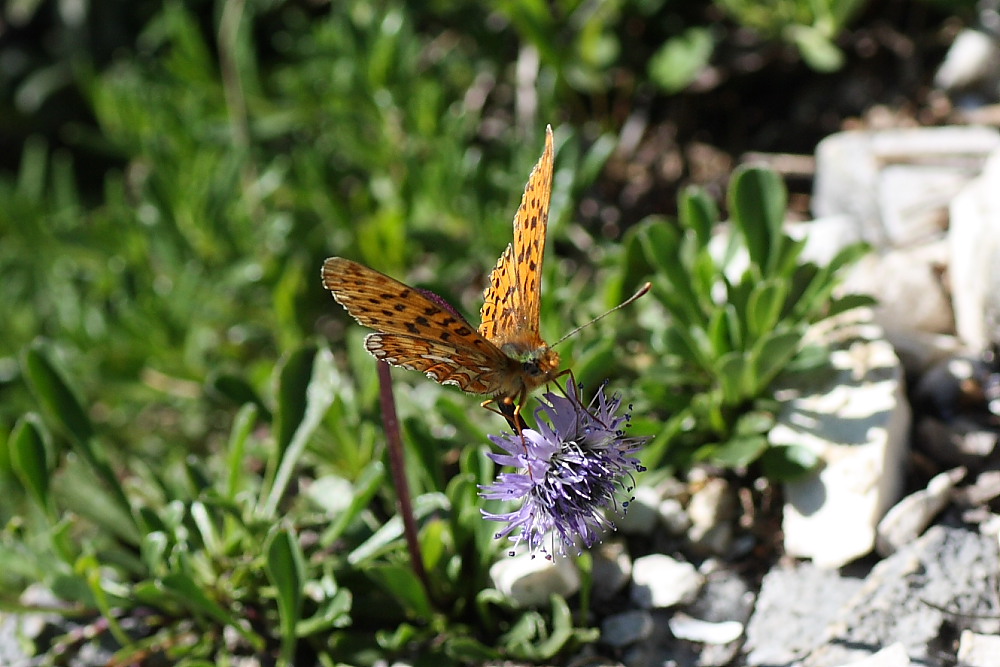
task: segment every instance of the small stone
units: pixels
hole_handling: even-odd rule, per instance
[[[605,618],[601,625],[601,641],[607,645],[619,648],[630,645],[647,638],[652,634],[654,623],[651,613],[645,610],[629,610],[624,612],[612,615]]]
[[[606,600],[614,597],[631,580],[632,562],[626,545],[621,542],[609,542],[598,545],[593,551],[593,559],[592,574],[593,586],[592,591],[595,598],[601,600]]]
[[[577,567],[572,559],[557,556],[549,559],[527,553],[522,553],[496,562],[490,569],[490,576],[494,587],[521,607],[534,607],[547,605],[552,594],[568,597],[577,592],[580,586],[580,577]]]
[[[623,534],[632,535],[649,535],[654,531],[658,518],[658,513],[657,509],[661,499],[660,493],[652,487],[646,486],[640,486],[636,488],[634,497],[629,504],[627,511],[613,522]]]
[[[680,561],[663,554],[652,554],[636,559],[633,565],[632,584],[630,595],[632,602],[644,609],[665,608],[692,602],[697,596],[699,590],[704,582],[703,576],[688,562]]]
[[[903,644],[898,642],[867,657],[846,664],[844,667],[910,667],[911,661]]]
[[[961,635],[957,657],[958,663],[964,667],[1000,667],[1000,636],[979,634],[973,632],[969,630],[964,630]]]
[[[941,512],[948,503],[951,490],[966,475],[965,468],[957,468],[939,474],[930,480],[926,488],[913,493],[905,497],[889,510],[877,526],[876,549],[879,554],[884,557],[896,552],[902,546],[910,543],[922,534],[937,514]]]
[[[694,618],[679,611],[669,619],[669,626],[672,633],[676,638],[696,642],[716,645],[729,643],[736,640],[742,636],[744,625],[735,621],[712,622]]]
[[[661,523],[667,528],[671,535],[678,536],[685,533],[691,525],[691,521],[682,503],[676,498],[665,498],[659,505],[657,509]]]

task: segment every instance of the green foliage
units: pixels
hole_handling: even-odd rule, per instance
[[[661,437],[647,454],[647,463],[685,467],[698,460],[740,469],[765,458],[766,471],[787,478],[811,464],[802,451],[770,449],[767,438],[776,405],[768,390],[778,375],[811,359],[824,358],[801,346],[804,332],[813,322],[871,301],[855,295],[833,297],[839,271],[868,251],[862,243],[846,247],[824,268],[799,260],[806,241],[792,239],[782,229],[786,203],[785,187],[775,173],[757,168],[741,168],[734,174],[728,193],[732,222],[727,240],[712,234],[720,213],[703,192],[689,189],[680,202],[678,227],[660,219],[649,219],[631,232],[642,253],[641,260],[654,275],[653,289],[667,315],[655,323],[651,338],[654,365],[643,373],[642,396],[671,415]]]
[[[117,161],[98,192],[80,192],[81,171],[68,152],[38,139],[26,141],[16,175],[0,174],[0,288],[14,308],[0,323],[0,487],[10,500],[0,511],[0,601],[12,608],[25,585],[39,581],[68,603],[74,614],[104,616],[124,662],[160,653],[176,664],[221,664],[244,652],[287,664],[369,663],[389,655],[427,655],[446,665],[475,656],[543,661],[595,637],[594,631],[576,626],[562,599],[546,610],[518,610],[489,587],[488,569],[498,556],[494,525],[483,520],[477,485],[493,481],[494,465],[484,456],[486,412],[470,414],[469,399],[412,376],[420,391],[398,392],[430,592],[413,578],[385,471],[372,360],[360,344],[362,335],[320,287],[319,266],[332,253],[350,256],[397,275],[421,270],[420,282],[472,310],[479,305],[481,277],[510,238],[510,222],[530,167],[537,158],[545,122],[559,123],[544,88],[529,132],[492,120],[497,137],[477,134],[497,110],[477,102],[470,89],[505,77],[506,59],[484,58],[470,39],[442,46],[416,27],[422,15],[401,1],[373,5],[359,1],[334,4],[322,18],[295,4],[223,3],[217,30],[179,1],[159,9],[125,57],[103,71],[81,61],[77,83],[97,125],[87,145]],[[559,159],[551,238],[573,211],[565,203],[593,184],[615,143],[599,135],[587,150],[571,127],[557,127]],[[564,320],[568,296],[545,303],[545,328]],[[334,341],[338,356],[313,342],[318,330]]]
[[[246,404],[235,418],[228,447],[215,462],[182,457],[165,465],[134,465],[128,477],[105,476],[105,441],[99,432],[69,433],[63,414],[76,415],[79,404],[43,345],[34,345],[24,356],[25,367],[46,380],[35,384],[39,402],[56,409],[42,417],[30,415],[18,423],[8,442],[11,464],[40,514],[19,533],[0,533],[0,558],[9,572],[48,585],[80,613],[101,613],[121,647],[118,660],[162,652],[187,661],[217,661],[232,651],[269,655],[284,665],[337,661],[365,664],[379,654],[437,656],[445,665],[481,657],[545,661],[568,648],[596,638],[594,631],[576,628],[565,601],[554,597],[550,611],[517,610],[488,586],[488,569],[502,547],[492,538],[495,528],[481,518],[478,485],[492,481],[494,470],[483,445],[463,448],[455,471],[442,486],[431,476],[420,476],[415,485],[415,507],[431,591],[426,591],[406,560],[401,527],[377,452],[354,479],[340,476],[302,443],[330,439],[341,427],[330,408],[336,401],[351,403],[356,387],[335,368],[330,352],[306,346],[292,353],[274,373],[278,384],[270,422],[262,422],[256,405]],[[62,452],[84,439],[91,452],[71,465]],[[440,449],[442,442],[429,436],[414,443],[414,449]],[[293,494],[287,470],[295,470],[304,494]],[[145,620],[126,629],[119,621],[131,615]],[[371,636],[371,626],[396,629]],[[240,639],[226,638],[225,627]],[[467,439],[483,442],[478,432]],[[212,469],[224,461],[229,469]]]
[[[845,28],[850,20],[860,12],[864,5],[863,0],[780,0],[764,3],[747,0],[716,0],[718,4],[742,25],[756,30],[766,37],[780,39],[796,46],[806,63],[816,71],[829,72],[840,68],[844,60],[843,54],[835,43],[836,38]]]

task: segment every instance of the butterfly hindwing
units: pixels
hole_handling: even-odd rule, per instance
[[[500,374],[507,367],[508,359],[494,347],[457,346],[453,344],[444,344],[436,340],[395,334],[373,333],[366,337],[365,347],[376,358],[393,365],[422,372],[430,378],[442,384],[457,386],[464,391],[476,394],[491,393],[501,381]]]

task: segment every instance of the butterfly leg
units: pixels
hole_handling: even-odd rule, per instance
[[[514,402],[513,397],[505,397],[501,399],[490,399],[482,402],[481,407],[501,416],[505,418],[510,426],[516,433],[520,434],[527,426],[520,414],[519,405]]]

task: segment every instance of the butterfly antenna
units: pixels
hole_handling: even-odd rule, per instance
[[[554,347],[577,333],[583,329],[597,322],[616,311],[629,305],[647,293],[651,288],[651,282],[647,282],[642,286],[628,299],[588,322],[579,326],[568,333],[558,340],[550,347]]]

